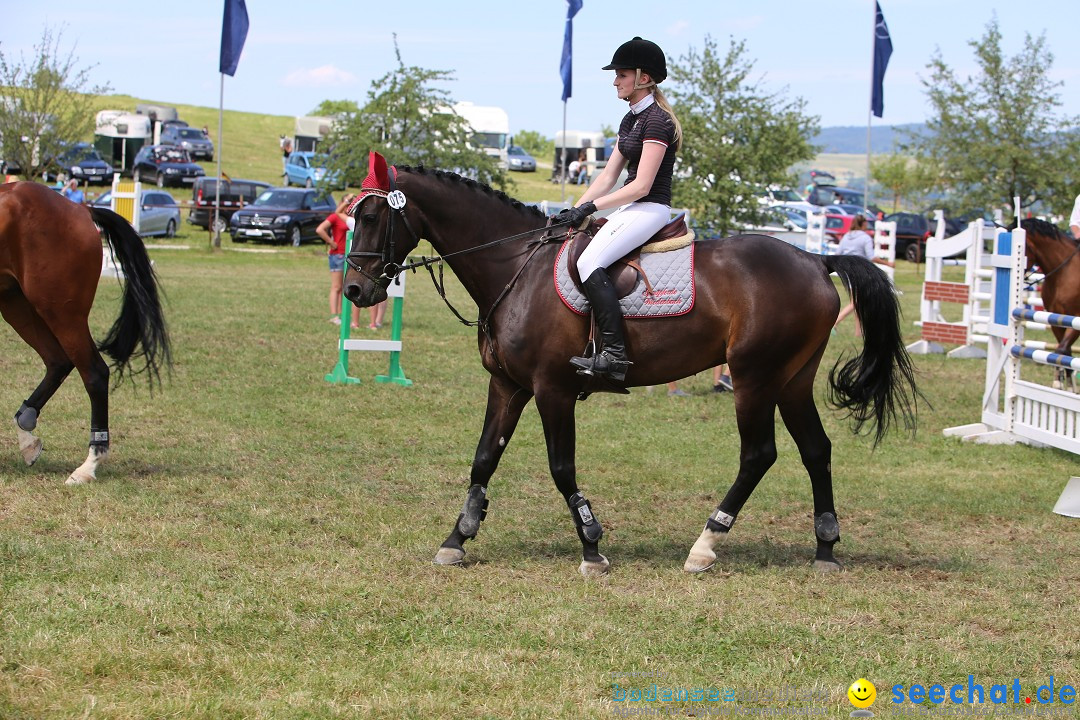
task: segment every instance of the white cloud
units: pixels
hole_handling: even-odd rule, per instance
[[[282,81],[283,86],[290,87],[335,86],[352,85],[357,83],[357,77],[351,73],[331,65],[325,65],[317,68],[297,70],[286,75]]]
[[[687,20],[678,20],[667,28],[667,34],[673,37],[677,37],[684,34],[692,26]]]

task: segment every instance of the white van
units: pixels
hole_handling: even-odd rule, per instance
[[[510,135],[508,114],[502,108],[493,106],[479,106],[469,102],[462,101],[454,104],[453,111],[465,120],[472,130],[472,145],[497,159],[500,168],[504,169],[508,168],[508,149],[510,142]]]

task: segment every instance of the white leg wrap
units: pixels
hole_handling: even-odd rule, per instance
[[[712,567],[717,557],[714,549],[728,534],[711,530],[706,526],[692,547],[684,565],[684,571],[694,573],[704,572]]]

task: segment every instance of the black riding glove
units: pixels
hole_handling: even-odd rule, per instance
[[[596,207],[592,202],[586,202],[580,206],[568,208],[561,211],[555,216],[554,222],[557,224],[567,224],[575,228],[579,228],[586,218],[598,211]]]

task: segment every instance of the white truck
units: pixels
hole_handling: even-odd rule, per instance
[[[493,106],[479,106],[469,102],[462,101],[454,104],[453,109],[455,113],[467,121],[473,131],[472,144],[497,159],[500,168],[508,168],[508,148],[510,141],[510,135],[508,114],[502,108]]]

